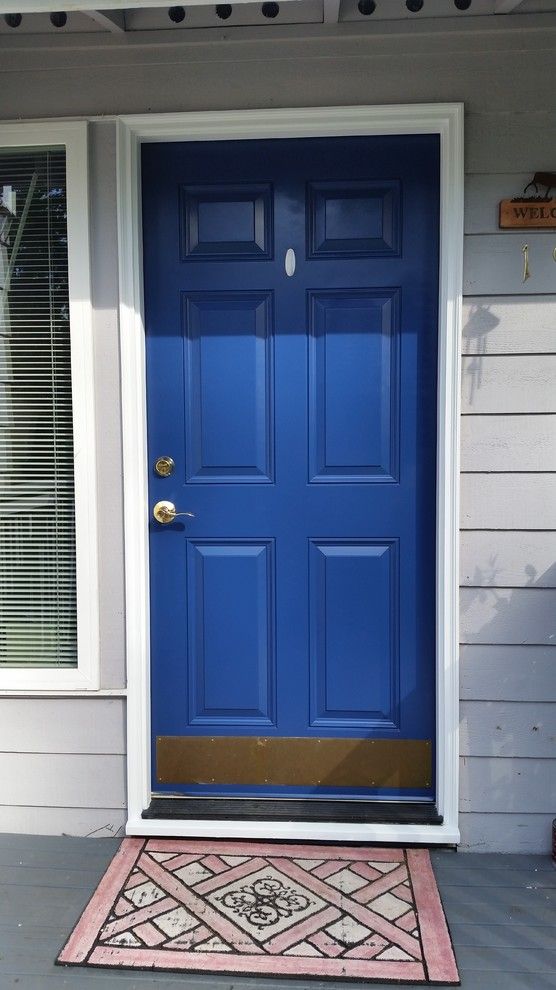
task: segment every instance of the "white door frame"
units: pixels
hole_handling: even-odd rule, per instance
[[[128,684],[128,811],[127,834],[157,836],[196,836],[340,841],[456,844],[459,840],[458,819],[458,571],[460,352],[463,233],[463,104],[432,104],[379,107],[344,107],[207,112],[125,116],[118,120],[118,206],[124,474],[127,660]],[[149,509],[147,483],[146,398],[140,198],[140,144],[144,142],[403,134],[439,133],[441,148],[437,474],[437,539],[436,636],[437,804],[443,825],[411,825],[254,821],[143,820],[141,814],[151,801],[150,730],[148,531]]]

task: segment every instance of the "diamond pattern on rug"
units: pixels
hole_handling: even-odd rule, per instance
[[[366,881],[362,877],[358,876],[349,869],[345,868],[327,878],[327,883],[339,890],[345,893],[349,894],[358,889],[366,885]]]
[[[147,881],[139,885],[135,886],[130,890],[125,890],[124,895],[128,900],[132,901],[133,905],[138,908],[147,906],[165,897],[164,892],[155,886],[152,882]]]
[[[360,942],[367,936],[372,934],[369,929],[350,918],[345,914],[339,921],[327,927],[325,931],[340,943],[347,945],[354,945]]]
[[[304,976],[374,980],[458,983],[457,970],[428,854],[425,850],[297,846],[272,844],[186,840],[129,839],[125,841],[59,958],[58,963],[209,972]]]
[[[170,938],[174,938],[197,926],[197,920],[182,907],[176,907],[170,911],[156,918],[155,923],[164,934]]]

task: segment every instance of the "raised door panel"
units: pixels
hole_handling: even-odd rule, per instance
[[[242,185],[215,185],[202,186],[183,186],[180,191],[181,233],[181,258],[188,261],[249,260],[261,260],[272,257],[272,199],[270,184]]]
[[[396,180],[381,181],[311,182],[308,187],[308,225],[309,257],[314,258],[342,258],[393,257],[399,255],[401,247],[401,194],[400,183]]]
[[[397,728],[399,716],[398,635],[398,545],[396,540],[378,541],[310,541],[310,614],[311,724],[340,731],[346,729]]]
[[[309,410],[309,431],[310,481],[318,483],[392,482],[398,477],[399,431],[398,397],[399,393],[399,290],[342,290],[310,294]]]
[[[189,693],[190,699],[189,710],[190,724],[208,723],[214,726],[235,724],[271,725],[275,723],[274,572],[273,541],[243,542],[229,540],[224,542],[188,541],[188,590],[187,595],[189,632],[188,641]]]
[[[273,474],[273,372],[272,296],[269,292],[238,292],[186,293],[183,300],[183,331],[186,386],[185,401],[187,481],[191,483],[207,483],[270,482]]]

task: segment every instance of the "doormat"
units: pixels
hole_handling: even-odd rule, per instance
[[[428,851],[420,849],[301,845],[231,841],[126,838],[57,960],[58,964],[201,973],[436,984],[459,984],[458,971]]]

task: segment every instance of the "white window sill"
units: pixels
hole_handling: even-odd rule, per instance
[[[93,688],[85,689],[75,687],[61,688],[56,688],[51,685],[48,689],[43,689],[35,687],[22,687],[20,686],[11,688],[0,685],[0,697],[43,697],[47,698],[74,697],[107,698],[127,697],[127,688],[95,689]]]

